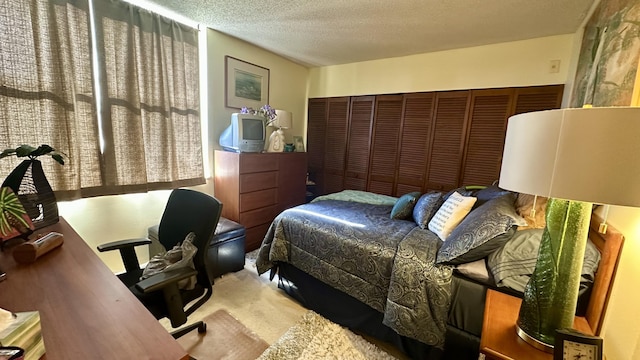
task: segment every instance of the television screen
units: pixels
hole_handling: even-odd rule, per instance
[[[243,140],[263,140],[263,134],[264,128],[263,130],[264,125],[262,120],[253,119],[249,118],[244,118],[246,119],[242,119],[242,132]]]

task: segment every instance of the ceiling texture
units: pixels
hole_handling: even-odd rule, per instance
[[[201,24],[275,53],[308,67],[332,65],[402,56],[549,36],[574,33],[579,29],[595,0],[227,0],[147,0]]]

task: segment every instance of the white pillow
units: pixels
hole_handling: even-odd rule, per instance
[[[461,195],[457,192],[453,192],[443,204],[428,224],[428,229],[436,234],[443,242],[453,230],[464,218],[471,210],[477,199],[474,197],[466,197]]]

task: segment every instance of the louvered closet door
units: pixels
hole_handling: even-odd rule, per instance
[[[324,193],[332,193],[344,190],[345,158],[347,141],[347,137],[349,106],[349,97],[343,97],[341,98],[328,98],[327,134],[325,144],[324,169]]]
[[[348,139],[344,187],[345,189],[360,190],[366,190],[369,161],[370,139],[372,125],[375,96],[364,96],[362,97],[351,97]]]
[[[325,97],[320,99],[309,99],[308,106],[307,146],[307,155],[309,178],[316,183],[316,195],[324,194],[324,163],[327,117],[327,107],[328,101]]]
[[[549,86],[544,86],[521,88],[515,89],[515,98],[514,105],[512,108],[511,115],[519,114],[529,112],[556,109],[561,107],[564,85],[551,85]]]
[[[432,117],[435,93],[423,93],[421,94],[406,94],[403,98],[403,113],[399,146],[399,159],[397,169],[397,177],[395,194],[399,195],[415,191],[422,192],[425,182],[429,156],[428,153],[431,129],[432,125]]]
[[[396,195],[394,191],[395,187],[394,185],[398,156],[399,138],[402,113],[403,95],[382,95],[376,97],[375,106],[374,125],[369,170],[369,179],[367,190],[371,192],[388,195]]]
[[[473,90],[471,96],[471,103],[468,129],[463,166],[461,185],[490,185],[499,178],[507,121],[511,107],[512,95],[514,91],[510,89],[503,89],[499,90]]]
[[[434,116],[434,125],[430,152],[431,156],[428,172],[428,178],[427,189],[440,190],[449,190],[458,187],[465,134],[467,108],[470,96],[470,91],[437,92]]]

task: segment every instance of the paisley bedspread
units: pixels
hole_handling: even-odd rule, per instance
[[[276,262],[287,262],[320,280],[352,296],[384,314],[384,323],[400,334],[440,348],[444,347],[447,313],[451,300],[452,266],[435,265],[436,254],[442,242],[431,231],[420,229],[413,221],[393,220],[389,218],[391,206],[332,200],[323,200],[289,209],[280,214],[273,222],[260,249],[256,265],[261,274],[274,267]]]

